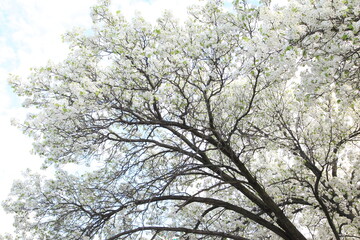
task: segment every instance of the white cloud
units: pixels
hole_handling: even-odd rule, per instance
[[[1,53],[0,64],[7,64],[6,60],[7,61],[14,61],[15,57],[15,53],[13,49],[11,47],[7,46],[4,38],[1,38],[0,41],[0,51]]]
[[[3,81],[0,81],[0,117],[1,115],[2,114],[6,114],[3,112],[10,107],[11,103],[11,98],[8,93],[7,89],[8,89],[5,81],[1,80]],[[4,70],[2,69],[0,69],[0,79],[2,79],[6,78],[6,74]],[[1,124],[0,126],[1,128]]]

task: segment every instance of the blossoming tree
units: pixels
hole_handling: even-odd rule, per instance
[[[71,50],[65,61],[33,70],[27,82],[12,77],[11,84],[20,96],[27,96],[24,105],[36,109],[20,127],[34,139],[34,149],[44,160],[45,166],[56,166],[57,172],[51,180],[30,172],[24,180],[15,183],[10,198],[2,205],[16,217],[15,224],[19,239],[232,239],[243,240],[250,239],[323,240],[360,239],[360,98],[359,45],[360,11],[358,0],[293,0],[282,8],[265,3],[254,6],[243,1],[235,1],[231,10],[225,9],[220,1],[211,0],[200,7],[191,8],[187,22],[179,23],[167,13],[152,25],[139,16],[128,22],[119,12],[114,13],[109,10],[109,2],[105,1],[93,8],[92,15],[94,24],[90,34],[75,32],[65,35]],[[75,174],[61,169],[68,163],[91,165],[86,172]]]

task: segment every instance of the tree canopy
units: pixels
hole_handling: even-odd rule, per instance
[[[190,8],[187,21],[179,22],[167,12],[152,25],[140,16],[127,21],[119,12],[109,11],[109,1],[103,1],[92,9],[93,27],[91,31],[69,33],[64,36],[70,47],[70,53],[63,62],[34,69],[26,81],[13,76],[11,83],[18,95],[27,97],[23,105],[35,109],[20,126],[26,133],[34,138],[34,151],[44,159],[44,166],[55,166],[57,170],[53,179],[29,172],[26,178],[14,184],[11,197],[2,205],[16,217],[15,225],[19,239],[235,239],[335,240],[360,239],[360,88],[359,55],[360,6],[358,0],[292,0],[281,8],[269,3],[253,5],[244,1],[234,1],[232,9],[224,8],[222,1],[210,0],[201,6]],[[91,167],[77,174],[62,169],[68,162]]]

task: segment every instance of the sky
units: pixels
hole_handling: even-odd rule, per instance
[[[38,156],[31,154],[32,144],[31,139],[26,136],[18,129],[10,124],[12,119],[24,119],[28,110],[21,107],[21,99],[13,93],[7,82],[9,74],[15,74],[25,80],[32,67],[44,66],[48,61],[57,62],[65,58],[68,51],[67,45],[61,41],[61,35],[77,27],[86,28],[91,28],[90,8],[97,3],[97,0],[0,0],[0,131],[1,135],[0,140],[1,161],[0,174],[0,202],[4,201],[10,192],[13,181],[22,177],[22,172],[29,168],[39,172],[42,161]],[[153,22],[166,10],[170,10],[174,16],[180,19],[185,19],[187,14],[187,7],[204,0],[112,0],[112,7],[119,11],[129,19],[133,16],[135,12],[140,12],[146,20]],[[12,221],[12,216],[5,213],[0,206],[0,234],[13,232]],[[231,0],[224,0],[228,7]],[[249,0],[254,3],[259,0]],[[275,0],[280,3],[283,0]]]
[[[0,202],[6,199],[10,191],[13,181],[21,178],[23,172],[28,168],[39,171],[41,164],[41,160],[38,156],[31,154],[32,143],[30,138],[22,134],[20,130],[11,125],[11,119],[22,119],[26,116],[27,110],[21,107],[21,100],[12,91],[7,82],[9,73],[18,75],[25,80],[31,67],[44,66],[49,59],[54,62],[61,61],[68,52],[67,45],[61,41],[61,35],[76,27],[91,28],[90,7],[96,4],[97,0],[0,0],[0,130],[1,134],[0,141],[1,160],[0,175]],[[129,18],[138,10],[148,21],[155,21],[157,17],[161,15],[164,10],[171,10],[176,17],[180,19],[186,17],[187,7],[198,0],[113,0],[112,4],[115,9],[119,9],[123,15]],[[0,235],[6,232],[10,233],[14,231],[12,224],[12,216],[5,213],[0,206]]]
[[[25,80],[32,67],[44,66],[49,61],[58,62],[66,57],[69,48],[62,41],[61,35],[77,27],[86,28],[91,28],[90,8],[96,4],[98,0],[0,0],[0,134],[0,162],[0,202],[4,201],[10,192],[13,181],[22,177],[22,173],[28,168],[39,172],[42,161],[38,156],[31,154],[32,140],[11,124],[12,119],[23,120],[28,111],[21,106],[21,99],[14,94],[7,82],[9,74],[15,74]],[[143,17],[149,21],[154,22],[166,10],[170,10],[177,19],[185,19],[187,14],[187,7],[205,0],[112,0],[112,7],[120,12],[129,19],[137,12],[141,13]],[[15,230],[12,226],[13,220],[12,216],[5,213],[0,206],[0,234],[11,233]],[[227,7],[232,0],[224,0]],[[273,0],[273,1],[281,4],[282,0]],[[258,0],[249,0],[253,3],[258,3]]]

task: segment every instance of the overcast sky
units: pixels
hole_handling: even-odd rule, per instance
[[[14,180],[21,178],[21,174],[25,169],[30,168],[38,172],[42,161],[37,156],[30,154],[31,148],[31,140],[10,124],[11,118],[22,119],[26,114],[26,110],[21,107],[21,100],[11,90],[7,83],[7,78],[10,73],[26,78],[30,68],[45,65],[48,60],[59,61],[67,55],[67,46],[61,40],[61,35],[75,27],[91,28],[90,7],[96,4],[97,0],[0,0],[0,131],[1,135],[0,140],[1,160],[0,175],[0,202],[6,199]],[[129,18],[137,11],[141,12],[144,17],[150,21],[154,21],[161,15],[164,10],[171,10],[175,17],[182,19],[186,18],[187,6],[198,3],[198,0],[111,0],[114,8],[120,10],[122,14]],[[6,214],[0,206],[0,234],[13,231],[12,224],[12,217]],[[225,0],[227,5],[233,0]],[[256,3],[257,0],[250,0]]]
[[[7,199],[13,180],[21,178],[21,174],[26,168],[39,169],[41,161],[38,157],[30,154],[32,141],[9,123],[12,118],[22,119],[26,114],[25,109],[21,108],[21,101],[11,90],[7,83],[9,73],[26,77],[31,67],[42,66],[49,60],[59,61],[66,56],[67,46],[61,40],[61,34],[78,26],[87,28],[91,26],[91,20],[89,16],[90,7],[96,4],[96,0],[0,0],[0,7],[0,131],[1,135],[0,140],[1,160],[0,175],[0,201]],[[115,9],[120,9],[125,16],[131,17],[135,11],[140,11],[145,18],[154,21],[166,9],[171,10],[176,17],[185,18],[187,6],[197,2],[196,0],[112,0]],[[13,231],[12,224],[12,216],[6,215],[0,206],[0,234]]]

